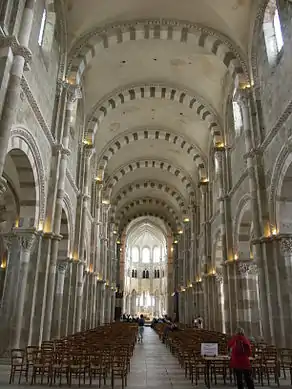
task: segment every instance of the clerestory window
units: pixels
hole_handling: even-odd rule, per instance
[[[277,62],[278,56],[282,49],[284,45],[281,24],[278,7],[277,6],[277,0],[270,0],[267,5],[264,16],[263,29],[265,41],[268,60],[271,65],[275,65]]]

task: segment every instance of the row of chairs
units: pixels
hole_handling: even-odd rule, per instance
[[[232,383],[234,379],[233,374],[229,366],[229,351],[227,345],[229,337],[225,334],[212,331],[196,329],[187,329],[179,331],[166,331],[166,324],[159,324],[154,327],[161,341],[163,341],[173,354],[177,357],[181,367],[185,369],[185,375],[197,384],[200,379],[215,381],[215,385],[220,377],[225,384],[228,379]],[[281,376],[285,381],[289,375],[292,386],[292,349],[278,349],[263,342],[252,344],[252,366],[254,378],[263,386],[267,382],[269,387],[272,378],[279,387]],[[218,343],[218,348],[219,354],[224,358],[208,362],[201,355],[201,343]]]
[[[99,327],[95,329],[79,333],[60,339],[43,342],[40,347],[34,346],[28,346],[25,350],[21,349],[13,349],[11,352],[11,369],[9,383],[13,383],[15,379],[15,375],[18,374],[18,383],[20,384],[23,378],[32,385],[38,382],[38,378],[43,385],[44,381],[49,385],[53,385],[58,381],[60,387],[64,381],[70,386],[74,380],[78,382],[79,388],[82,383],[92,385],[96,379],[100,388],[102,381],[106,384],[109,376],[111,379],[111,385],[114,389],[115,382],[115,378],[120,378],[122,382],[122,387],[127,386],[127,376],[130,369],[130,361],[133,354],[137,336],[137,324],[132,325],[120,323],[115,324]]]

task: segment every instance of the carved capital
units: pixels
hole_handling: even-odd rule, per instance
[[[216,281],[221,284],[223,283],[223,273],[219,272],[217,272],[215,276]]]
[[[258,274],[258,266],[255,264],[251,264],[249,268],[249,274],[256,275]]]
[[[84,151],[84,156],[86,161],[90,160],[90,159],[93,155],[95,152],[95,147],[92,145],[85,145],[83,149]]]
[[[280,248],[282,255],[287,256],[292,254],[292,237],[288,236],[290,237],[281,237],[280,242]]]
[[[81,89],[79,85],[67,83],[65,81],[64,86],[67,90],[67,99],[68,103],[74,103],[77,99],[81,99],[82,97],[82,93]]]
[[[32,249],[35,242],[36,236],[36,231],[33,229],[27,229],[17,228],[13,230],[15,232],[16,236],[17,237],[20,244],[20,247],[23,252],[31,252]]]
[[[249,265],[245,263],[239,263],[237,269],[238,267],[238,271],[240,275],[247,275],[249,270]]]
[[[252,263],[246,262],[241,262],[239,263],[238,264],[238,271],[241,275],[245,276],[249,274],[257,274],[258,272],[258,268],[256,264],[251,262]]]
[[[14,56],[19,56],[23,57],[25,61],[24,70],[30,70],[30,64],[32,60],[32,53],[27,47],[20,45],[20,44],[18,40],[15,36],[0,36],[0,48],[9,47],[10,47],[12,51]]]
[[[71,153],[70,149],[65,149],[67,148],[62,147],[61,154],[69,157],[71,154]]]
[[[88,194],[83,194],[83,200],[85,203],[91,199],[91,196]]]
[[[65,273],[67,269],[68,265],[68,261],[64,260],[63,261],[59,261],[57,265],[57,268],[58,272]]]
[[[10,251],[11,248],[13,244],[13,239],[15,239],[16,235],[13,233],[6,233],[1,235],[4,241],[4,243],[8,251]]]

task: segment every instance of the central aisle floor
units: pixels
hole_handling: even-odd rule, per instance
[[[179,365],[178,361],[160,341],[156,333],[150,327],[145,327],[144,336],[144,343],[142,344],[137,343],[131,363],[131,371],[128,377],[128,389],[141,388],[152,388],[157,387],[157,389],[182,389],[193,388],[189,380],[184,377],[184,370]]]

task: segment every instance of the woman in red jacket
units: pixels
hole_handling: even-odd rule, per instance
[[[252,376],[252,371],[250,361],[251,352],[251,348],[249,340],[245,337],[243,328],[238,328],[235,334],[232,338],[228,343],[228,348],[232,349],[231,356],[231,360],[230,367],[234,369],[237,381],[237,385],[238,389],[243,389],[243,376],[246,383],[248,389],[254,389],[254,384]]]

